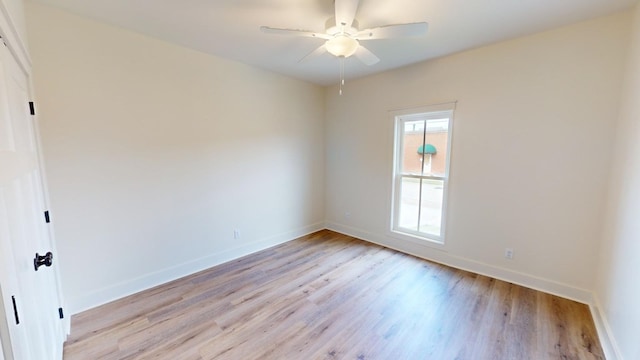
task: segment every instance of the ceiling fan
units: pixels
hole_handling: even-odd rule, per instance
[[[327,52],[343,60],[353,55],[365,64],[370,65],[378,63],[380,59],[360,43],[361,41],[405,37],[414,37],[426,35],[428,26],[426,22],[395,24],[360,30],[358,22],[355,17],[360,0],[335,0],[335,16],[328,19],[325,24],[325,32],[317,32],[306,30],[276,28],[265,26],[260,27],[262,32],[270,34],[301,36],[326,40],[323,44],[300,60],[300,62]],[[341,60],[341,86],[344,82],[344,64]]]

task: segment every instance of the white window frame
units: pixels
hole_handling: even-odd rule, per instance
[[[447,216],[447,209],[449,190],[449,175],[450,169],[454,113],[456,102],[393,111],[389,112],[393,125],[393,162],[392,173],[390,229],[392,236],[418,243],[443,247],[445,243]],[[402,164],[404,144],[404,122],[410,120],[420,120],[441,119],[449,118],[445,171],[444,176],[402,174]],[[439,180],[443,181],[443,197],[440,236],[415,231],[397,226],[399,222],[400,192],[402,177],[408,177]]]

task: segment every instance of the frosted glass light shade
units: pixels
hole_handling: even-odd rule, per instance
[[[354,54],[356,50],[359,45],[358,41],[352,38],[345,35],[339,35],[325,42],[325,47],[328,52],[335,56],[340,57],[344,57],[346,58]]]

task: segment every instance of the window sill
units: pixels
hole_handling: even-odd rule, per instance
[[[413,243],[419,245],[437,249],[439,250],[446,251],[446,249],[444,241],[436,240],[407,233],[396,230],[390,230],[389,233],[390,236],[396,239]]]

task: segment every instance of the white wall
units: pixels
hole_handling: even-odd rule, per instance
[[[346,83],[342,97],[334,87],[327,92],[326,149],[327,167],[326,216],[328,227],[421,256],[583,301],[588,303],[593,288],[610,158],[630,16],[624,13],[485,47]],[[392,122],[387,111],[440,103],[458,100],[454,123],[446,251],[395,239],[388,233],[389,222],[392,150]],[[511,262],[502,258],[506,247],[515,249],[515,257]]]
[[[615,151],[613,155],[607,214],[600,259],[600,267],[596,292],[599,314],[604,321],[610,336],[612,345],[619,359],[640,359],[640,342],[637,337],[640,332],[640,283],[638,279],[640,256],[640,156],[640,4],[635,10],[630,51],[625,74],[625,85],[622,96],[621,107]]]
[[[27,3],[27,22],[34,67],[34,77],[45,158],[64,290],[71,314],[107,301],[322,228],[324,216],[324,89],[310,84],[204,54],[85,19],[49,7]],[[240,229],[240,239],[234,241],[234,229]]]

